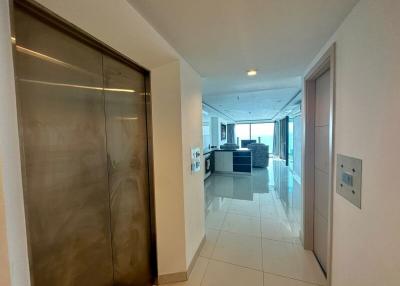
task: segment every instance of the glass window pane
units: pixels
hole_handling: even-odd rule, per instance
[[[302,157],[301,159],[302,153],[302,117],[298,116],[294,118],[293,125],[293,168],[295,173],[300,177],[301,177],[301,167]]]
[[[236,124],[235,127],[235,136],[239,146],[241,146],[241,140],[250,140],[250,124]]]
[[[289,158],[289,166],[292,170],[293,169],[294,151],[294,137],[293,130],[294,132],[293,123],[293,119],[289,119],[288,128],[288,136],[289,146],[288,150]]]
[[[251,124],[251,139],[269,146],[269,152],[272,152],[273,148],[274,125],[274,123],[257,123],[255,124]]]

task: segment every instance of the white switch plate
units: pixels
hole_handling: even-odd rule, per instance
[[[191,169],[192,173],[199,172],[201,169],[201,155],[200,148],[198,147],[194,147],[196,148],[191,148]]]

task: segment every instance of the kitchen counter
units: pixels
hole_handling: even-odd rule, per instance
[[[248,152],[251,150],[247,148],[240,148],[238,149],[217,149],[213,151],[224,152]]]
[[[215,152],[248,152],[251,150],[247,148],[231,149],[226,149],[214,148],[212,149],[207,149],[203,150],[203,155],[210,154],[208,153]]]
[[[208,149],[203,149],[203,155],[205,155],[213,152],[220,149],[216,148],[212,148],[210,149],[206,148]]]
[[[244,148],[234,150],[220,149],[214,150],[215,172],[230,173],[234,173],[247,174],[251,175],[252,171],[252,154],[250,149]]]

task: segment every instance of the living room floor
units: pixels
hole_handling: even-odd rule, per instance
[[[223,286],[298,286],[325,285],[326,280],[320,267],[312,252],[304,250],[299,238],[301,217],[301,188],[298,182],[281,160],[271,160],[268,169],[253,169],[252,176],[236,175],[214,174],[205,181],[206,203],[206,241],[189,280],[175,285],[208,286],[214,285]]]

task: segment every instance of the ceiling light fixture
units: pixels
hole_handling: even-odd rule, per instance
[[[253,69],[249,70],[247,72],[248,77],[249,76],[255,76],[257,74],[257,70]]]

